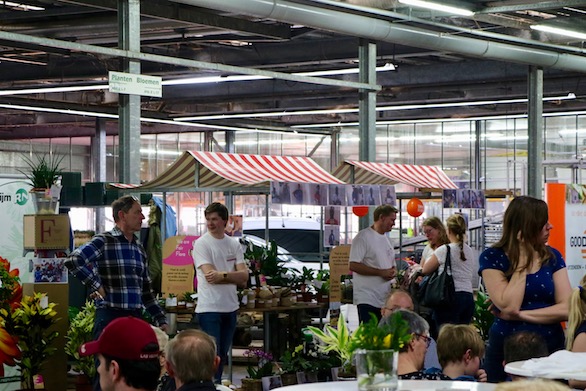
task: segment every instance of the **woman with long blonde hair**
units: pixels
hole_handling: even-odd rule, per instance
[[[446,229],[442,221],[436,216],[432,216],[425,219],[422,224],[422,230],[424,234],[427,238],[428,242],[422,253],[420,264],[423,268],[425,262],[433,253],[439,246],[449,243],[449,240],[447,234]]]
[[[579,286],[573,290],[569,300],[569,311],[568,322],[566,332],[566,350],[576,352],[586,352],[586,274],[581,280]],[[582,389],[586,388],[586,381],[569,380],[569,385],[574,388]]]

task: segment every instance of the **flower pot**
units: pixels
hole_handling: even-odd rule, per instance
[[[297,384],[297,375],[294,373],[285,373],[281,374],[282,385],[284,386],[293,385]]]
[[[75,390],[78,391],[91,391],[93,390],[93,386],[90,379],[87,375],[83,374],[79,374],[75,379]]]
[[[57,214],[59,209],[59,200],[51,196],[49,189],[34,189],[29,191],[30,196],[31,195],[35,209],[37,214]]]
[[[360,349],[355,352],[358,387],[360,391],[375,390],[396,390],[398,386],[397,368],[398,362],[398,352],[390,349],[378,350],[372,350]]]
[[[245,391],[263,391],[262,382],[262,380],[260,379],[243,378],[242,381],[242,390]]]
[[[320,303],[328,303],[329,301],[329,294],[325,293],[318,293],[317,296],[317,302]]]

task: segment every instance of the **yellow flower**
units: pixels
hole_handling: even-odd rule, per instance
[[[385,336],[383,340],[383,346],[385,349],[389,349],[391,346],[392,334],[389,334]]]

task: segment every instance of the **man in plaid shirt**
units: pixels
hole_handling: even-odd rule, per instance
[[[112,203],[113,216],[116,225],[111,231],[96,235],[91,241],[73,251],[65,264],[71,273],[92,290],[90,297],[96,301],[96,313],[93,333],[96,340],[107,325],[116,318],[130,316],[141,318],[143,305],[161,329],[166,330],[167,326],[165,315],[158,303],[153,292],[149,275],[145,251],[142,245],[135,236],[135,232],[139,232],[144,218],[139,202],[133,196],[123,196]]]

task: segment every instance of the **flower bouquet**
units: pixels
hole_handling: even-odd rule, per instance
[[[398,386],[397,368],[399,350],[411,340],[412,336],[409,332],[408,326],[399,313],[393,313],[388,323],[380,324],[374,314],[369,322],[362,323],[353,334],[349,344],[349,350],[354,353],[359,390],[395,390]]]

